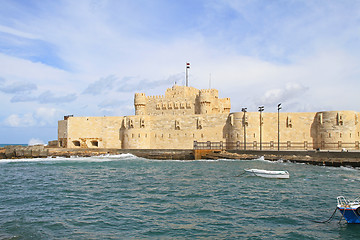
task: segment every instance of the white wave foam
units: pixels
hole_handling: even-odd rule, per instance
[[[124,154],[120,154],[114,155],[108,154],[97,156],[95,157],[98,158],[107,158],[112,159],[127,158],[138,158],[135,155],[128,153]]]
[[[359,171],[357,169],[350,166],[340,166],[340,169],[348,171]]]
[[[71,156],[70,158],[64,157],[60,157],[36,158],[32,158],[12,159],[0,159],[0,163],[31,162],[42,162],[53,163],[61,161],[68,161],[89,162],[102,162],[115,161],[122,160],[141,159],[132,154],[121,154],[119,155],[109,155],[95,156],[89,157]]]

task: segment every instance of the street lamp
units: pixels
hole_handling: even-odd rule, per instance
[[[247,108],[242,108],[242,112],[244,113],[243,118],[244,134],[244,150],[246,150],[246,116]]]
[[[262,150],[262,123],[263,125],[262,118],[262,113],[264,110],[264,106],[260,106],[259,108],[258,106],[258,110],[260,113],[260,150]]]
[[[278,152],[280,149],[280,125],[279,116],[279,112],[281,109],[281,103],[279,103],[277,107],[278,113]]]

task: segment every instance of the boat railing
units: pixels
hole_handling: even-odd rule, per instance
[[[343,206],[345,206],[349,205],[348,201],[346,200],[344,196],[339,196],[338,195],[337,200],[338,205]]]
[[[352,201],[350,201],[354,204],[360,205],[360,196],[356,198]]]

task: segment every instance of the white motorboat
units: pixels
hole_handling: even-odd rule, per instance
[[[246,172],[254,176],[257,176],[267,178],[273,178],[284,179],[288,179],[289,177],[289,172],[287,171],[274,171],[258,169],[244,169],[245,171]]]

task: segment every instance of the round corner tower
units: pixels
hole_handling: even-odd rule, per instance
[[[200,110],[200,114],[207,114],[211,113],[212,97],[212,93],[211,91],[207,89],[202,89],[204,90],[200,90],[199,94]]]
[[[146,97],[145,93],[135,93],[134,101],[135,111],[135,115],[146,115]]]
[[[358,116],[356,112],[352,111],[325,111],[323,112],[318,112],[316,115],[317,136],[316,143],[316,148],[326,149],[330,149],[335,146],[341,148],[344,143],[351,142],[359,140],[358,133]]]

